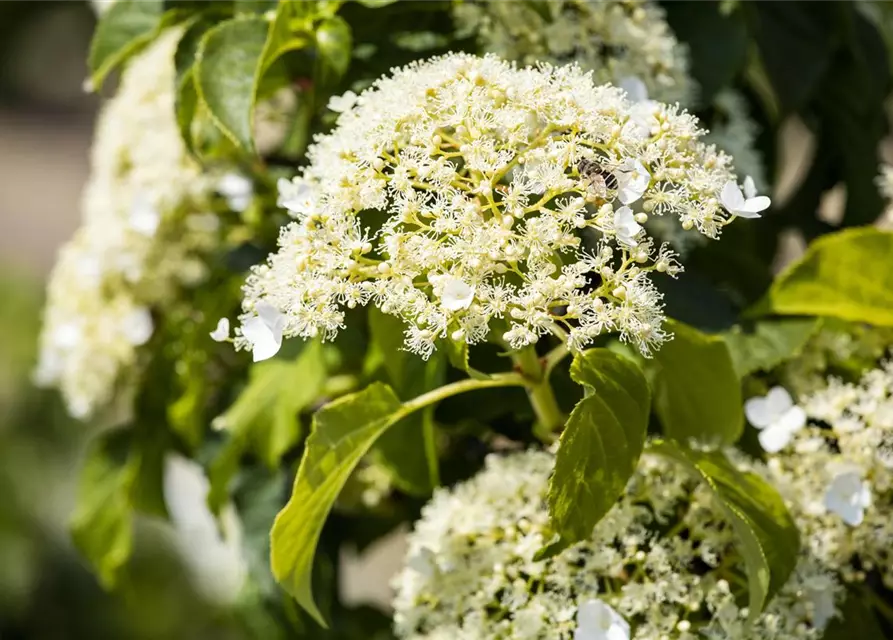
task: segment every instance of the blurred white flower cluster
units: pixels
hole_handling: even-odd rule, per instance
[[[695,87],[689,77],[687,51],[676,39],[666,22],[664,11],[655,3],[638,1],[560,0],[551,2],[458,2],[454,4],[454,15],[460,37],[475,36],[483,50],[526,65],[547,62],[558,65],[575,62],[586,71],[592,70],[594,83],[622,84],[625,79],[638,78],[649,96],[661,102],[691,104]]]
[[[878,570],[888,587],[893,586],[893,360],[866,373],[858,383],[847,383],[832,377],[828,379],[825,387],[804,398],[799,410],[812,421],[796,420],[780,450],[769,458],[767,477],[782,492],[813,554],[848,580],[862,580],[870,570]],[[778,395],[786,392],[773,390]]]
[[[406,567],[395,579],[395,629],[399,638],[418,640],[575,640],[818,639],[835,611],[842,588],[814,559],[804,553],[791,577],[752,626],[747,624],[747,610],[738,605],[747,590],[742,558],[736,550],[734,535],[709,490],[675,463],[646,454],[620,500],[593,531],[592,537],[547,560],[536,561],[533,556],[551,537],[545,497],[554,460],[551,453],[530,451],[502,457],[489,456],[484,471],[456,487],[437,491],[410,535]]]
[[[756,217],[752,199],[733,214],[720,200],[729,188],[741,194],[728,156],[700,143],[696,118],[676,108],[652,102],[644,109],[629,102],[619,88],[593,85],[591,76],[575,66],[519,69],[497,58],[455,54],[408,66],[379,81],[360,96],[349,93],[333,99],[329,106],[342,113],[332,133],[318,137],[307,153],[311,163],[300,178],[280,183],[280,202],[296,219],[281,232],[278,252],[254,270],[247,283],[236,347],[254,349],[256,360],[274,354],[284,336],[333,338],[344,325],[344,309],[371,303],[406,322],[405,348],[428,358],[439,339],[474,344],[483,340],[499,318],[501,338],[516,350],[551,332],[565,337],[572,350],[584,347],[602,332],[616,332],[647,354],[665,339],[661,297],[649,279],[653,270],[675,276],[682,270],[668,246],[658,247],[642,225],[652,216],[669,216],[713,239],[736,216]]]
[[[171,299],[180,284],[194,284],[203,278],[206,270],[198,255],[216,244],[218,219],[208,211],[207,195],[212,187],[181,142],[174,113],[175,70],[173,56],[181,31],[171,28],[130,62],[121,77],[119,90],[100,113],[91,159],[91,174],[82,199],[82,224],[71,241],[62,249],[50,279],[39,363],[34,377],[40,384],[60,388],[72,416],[88,418],[110,402],[138,359],[138,349],[154,334],[152,307]]]

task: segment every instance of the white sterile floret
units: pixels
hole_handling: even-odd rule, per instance
[[[180,287],[201,281],[205,268],[201,257],[218,243],[217,218],[207,212],[210,184],[181,141],[174,110],[176,78],[173,56],[182,30],[170,29],[130,61],[122,74],[117,94],[105,105],[99,117],[91,159],[91,172],[82,199],[82,224],[71,241],[62,248],[49,281],[40,356],[35,377],[40,384],[60,388],[70,413],[84,419],[111,405],[114,397],[128,397],[124,385],[132,385],[138,377],[133,374],[139,360],[139,347],[148,343],[154,332],[153,312],[175,299]]]
[[[218,323],[214,331],[210,332],[210,336],[214,341],[223,342],[228,340],[230,336],[230,324],[228,318],[221,318]]]
[[[746,401],[744,408],[746,417],[753,426],[760,430],[759,441],[764,450],[770,453],[774,453],[784,448],[791,440],[796,432],[803,428],[806,424],[806,414],[802,408],[794,404],[792,397],[784,387],[776,386],[771,389],[765,397],[753,397]]]
[[[246,210],[252,201],[254,194],[254,189],[252,181],[245,176],[238,173],[231,172],[223,175],[219,180],[217,184],[217,190],[226,200],[229,208],[236,212],[242,212]]]
[[[245,320],[241,328],[241,337],[250,344],[255,362],[265,360],[274,356],[281,349],[283,325],[286,319],[275,308],[265,302],[259,302],[256,306],[256,315]]]
[[[618,502],[594,528],[591,537],[546,560],[536,560],[536,553],[552,538],[546,496],[555,456],[549,452],[531,451],[488,457],[484,469],[472,478],[449,489],[437,489],[408,538],[407,565],[394,580],[395,633],[402,640],[753,640],[819,640],[843,592],[833,575],[804,552],[793,573],[752,626],[746,621],[747,578],[735,534],[711,490],[674,462],[646,453]]]
[[[888,587],[893,587],[893,467],[890,463],[893,450],[893,362],[867,372],[858,383],[846,383],[830,377],[825,386],[802,399],[800,404],[812,423],[795,433],[789,446],[768,458],[766,477],[779,488],[802,532],[802,537],[819,559],[849,580],[863,580],[868,572],[878,571]]]
[[[557,64],[576,62],[585,70],[592,70],[597,83],[614,83],[629,90],[632,102],[650,97],[659,101],[690,103],[694,88],[688,74],[688,59],[685,47],[678,42],[666,21],[664,11],[657,3],[637,1],[554,0],[544,3],[529,1],[503,2],[455,2],[454,12],[460,36],[475,36],[483,50],[525,64],[534,64],[541,61]]]
[[[700,143],[696,118],[674,106],[655,105],[656,131],[646,136],[630,122],[632,105],[618,88],[593,85],[591,77],[575,66],[519,69],[497,58],[454,54],[401,68],[356,97],[356,105],[342,113],[333,132],[318,137],[308,151],[309,165],[300,177],[279,183],[279,202],[296,219],[281,232],[278,251],[253,270],[244,288],[242,325],[253,320],[258,303],[270,304],[285,317],[281,335],[333,339],[344,324],[345,309],[370,304],[405,321],[405,348],[426,357],[446,338],[474,344],[485,340],[496,318],[502,320],[504,341],[516,350],[550,333],[567,336],[570,348],[583,348],[604,332],[615,332],[647,354],[664,341],[662,299],[651,280],[653,270],[675,276],[682,270],[668,246],[659,246],[640,226],[650,217],[669,217],[714,239],[733,216],[719,204],[719,190],[734,177],[728,156]],[[243,333],[234,342],[240,350],[254,345]]]
[[[747,177],[743,185],[744,191],[733,181],[728,181],[723,187],[720,195],[720,199],[724,207],[732,214],[745,218],[758,218],[760,213],[771,205],[770,199],[765,196],[758,196],[752,178]]]

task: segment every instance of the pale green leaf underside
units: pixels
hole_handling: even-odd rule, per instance
[[[893,233],[870,227],[846,230],[820,238],[812,243],[804,256],[789,267],[776,279],[766,297],[758,307],[758,312],[768,314],[831,317],[854,322],[863,322],[879,326],[893,326]]]
[[[729,445],[737,441],[743,431],[743,409],[739,379],[726,343],[721,337],[710,336],[680,322],[670,321],[667,328],[674,332],[674,338],[662,346],[654,358],[656,372],[653,378],[656,410],[667,436],[686,444],[690,441]]]
[[[360,392],[345,396],[323,407],[314,417],[312,430],[294,484],[291,498],[276,518],[272,531],[272,569],[275,577],[320,624],[326,624],[312,597],[312,568],[315,552],[324,523],[339,493],[361,458],[367,453],[379,436],[399,418],[400,401],[389,387],[376,382]]]
[[[758,322],[752,333],[746,333],[738,327],[723,334],[737,374],[741,378],[758,371],[768,371],[799,353],[818,328],[819,321],[815,319],[785,318]]]
[[[162,0],[119,0],[110,7],[100,19],[91,42],[88,61],[93,86],[99,88],[107,75],[115,68],[141,47],[151,41],[163,24],[164,8]]]
[[[549,485],[548,500],[553,529],[561,536],[563,545],[589,537],[595,524],[608,512],[624,489],[636,466],[644,445],[650,404],[650,394],[644,374],[633,362],[607,349],[591,349],[575,357],[571,367],[571,375],[574,380],[587,388],[587,395],[576,405],[561,435],[554,472]]]
[[[759,616],[770,599],[787,580],[796,565],[800,543],[797,529],[779,494],[756,474],[738,471],[721,451],[697,451],[680,446],[669,441],[654,441],[648,449],[683,463],[705,481],[713,491],[735,532],[744,561],[748,578],[749,600],[749,621],[753,621]]]

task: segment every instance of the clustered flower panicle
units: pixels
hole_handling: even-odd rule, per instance
[[[646,453],[621,499],[594,529],[591,537],[548,559],[536,561],[533,556],[551,539],[546,494],[555,456],[546,452],[529,451],[501,457],[489,456],[484,471],[453,488],[437,490],[409,537],[406,568],[395,578],[395,629],[399,638],[409,640],[697,640],[756,640],[819,639],[828,620],[835,615],[840,586],[814,559],[804,553],[791,577],[752,626],[747,624],[747,610],[738,604],[746,597],[746,581],[734,534],[707,487],[674,463]]]
[[[495,57],[453,54],[400,68],[359,96],[349,93],[332,100],[330,107],[343,112],[333,132],[318,137],[307,153],[311,163],[300,177],[280,183],[280,202],[296,219],[281,231],[278,252],[254,269],[247,282],[236,347],[255,349],[255,358],[274,354],[284,336],[333,338],[344,325],[344,309],[371,303],[406,322],[405,348],[428,358],[439,339],[478,344],[500,320],[499,335],[512,349],[522,348],[550,332],[565,336],[571,349],[581,349],[603,332],[616,332],[647,354],[665,339],[661,297],[649,279],[654,270],[674,276],[682,270],[669,246],[657,246],[642,225],[652,216],[669,216],[713,239],[735,216],[756,217],[769,199],[742,197],[727,155],[701,143],[696,118],[674,106],[630,103],[619,88],[596,85],[578,66],[518,68]]]
[[[863,580],[867,572],[877,570],[888,587],[893,587],[893,360],[869,371],[855,384],[830,377],[824,387],[803,398],[797,408],[804,416],[789,431],[782,445],[769,458],[765,474],[785,498],[806,542],[817,558],[849,580]]]
[[[181,284],[198,282],[204,275],[204,266],[198,255],[216,243],[218,219],[205,211],[209,182],[181,142],[174,114],[175,72],[173,58],[181,30],[171,28],[130,62],[122,75],[117,95],[104,107],[98,121],[91,161],[91,173],[82,201],[82,225],[61,252],[50,278],[39,362],[34,378],[41,384],[60,388],[71,414],[85,419],[108,404],[138,358],[137,348],[149,340],[153,332],[152,306],[170,299]]]
[[[649,96],[662,102],[689,104],[693,102],[694,84],[689,78],[687,50],[675,37],[666,21],[663,9],[654,2],[636,1],[559,0],[545,3],[529,2],[456,2],[453,11],[460,37],[475,36],[483,50],[523,64],[547,62],[557,65],[575,62],[584,70],[592,70],[595,84],[611,83],[622,85],[624,80],[635,78],[642,82]]]

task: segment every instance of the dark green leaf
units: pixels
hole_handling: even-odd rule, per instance
[[[667,436],[684,443],[692,441],[717,444],[731,444],[737,441],[743,430],[743,408],[739,380],[726,342],[720,337],[708,335],[680,322],[668,321],[668,327],[674,334],[674,338],[662,346],[653,359],[653,384],[656,410]]]
[[[738,376],[742,378],[757,371],[767,371],[798,354],[818,328],[820,322],[815,319],[805,319],[793,318],[763,321],[757,323],[753,332],[745,333],[739,326],[723,334]]]
[[[293,32],[293,23],[296,17],[302,13],[301,7],[307,3],[291,0],[282,0],[277,5],[274,19],[270,25],[267,40],[262,57],[261,66],[261,75],[283,55],[288,52],[305,48],[310,42],[310,37],[306,34]]]
[[[366,7],[373,8],[377,8],[386,6],[393,3],[398,0],[357,0],[358,3]]]
[[[882,597],[873,593],[866,597],[865,591],[872,588],[858,584],[852,586],[847,590],[846,599],[840,607],[840,616],[831,621],[822,636],[822,640],[887,640],[888,637],[880,626],[877,615],[870,605],[872,599]]]
[[[767,602],[785,583],[796,565],[800,544],[798,531],[780,496],[771,486],[754,473],[738,471],[721,451],[696,451],[668,441],[654,441],[648,449],[683,463],[709,485],[735,532],[746,567],[749,586],[749,621],[754,621],[762,612]]]
[[[214,123],[231,141],[246,151],[254,152],[253,129],[253,114],[260,77],[262,59],[267,39],[268,21],[257,17],[242,17],[226,21],[209,30],[201,41],[195,66],[195,81],[200,99],[207,108]]]
[[[288,503],[277,516],[271,533],[272,547],[271,560],[274,576],[322,626],[325,622],[314,601],[312,589],[312,571],[314,555],[324,523],[341,489],[356,466],[378,438],[401,417],[399,399],[389,387],[380,383],[374,383],[362,391],[341,398],[325,406],[314,416],[313,425]]]
[[[101,86],[106,76],[116,67],[154,38],[163,25],[164,9],[162,0],[118,0],[106,11],[98,24],[90,46],[89,61],[92,85],[97,89]]]
[[[455,341],[451,339],[447,339],[442,342],[443,348],[451,365],[456,368],[466,372],[471,378],[481,380],[489,378],[489,375],[470,366],[469,361],[469,353],[468,344],[464,341]]]
[[[820,238],[812,243],[803,257],[788,267],[775,281],[763,301],[753,310],[753,314],[803,315],[832,317],[853,322],[862,322],[880,326],[893,326],[893,233],[871,228],[859,228],[843,231]]]
[[[403,419],[388,430],[376,443],[375,450],[379,459],[391,472],[397,485],[406,492],[418,495],[428,495],[439,483],[439,476],[435,438],[434,407],[430,406]],[[409,400],[443,384],[444,374],[442,359],[435,354],[426,362],[417,355],[403,350],[405,325],[400,319],[371,308],[369,318],[371,345],[381,352],[381,360],[391,386],[402,400]]]
[[[561,436],[553,475],[550,482],[548,500],[553,529],[561,538],[562,545],[590,537],[595,524],[608,512],[624,489],[636,466],[644,445],[650,405],[650,393],[643,373],[633,362],[607,349],[590,349],[575,357],[571,367],[571,377],[586,389],[586,396],[575,407]]]

